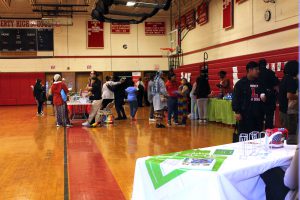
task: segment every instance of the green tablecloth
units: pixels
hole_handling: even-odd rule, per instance
[[[232,125],[236,124],[234,113],[232,110],[231,101],[229,100],[217,99],[211,98],[213,99],[209,99],[208,106],[208,120],[211,121],[220,122],[225,124]]]

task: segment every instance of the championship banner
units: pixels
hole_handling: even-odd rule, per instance
[[[124,23],[111,23],[111,33],[114,34],[130,34],[130,24]]]
[[[223,28],[228,29],[228,28],[232,28],[233,26],[233,5],[232,1],[234,0],[223,0]]]
[[[53,28],[51,21],[43,20],[32,20],[10,19],[0,19],[0,28],[24,28],[28,29],[29,28],[49,28]]]
[[[104,48],[104,24],[103,22],[95,21],[88,21],[87,24],[87,48]]]
[[[180,26],[181,30],[184,30],[186,27],[186,19],[185,15],[184,15],[180,17],[181,25],[180,23],[181,27]],[[175,28],[178,28],[178,20],[175,20]]]
[[[199,25],[203,25],[207,23],[208,22],[208,18],[209,10],[208,3],[206,2],[204,2],[200,4],[197,9],[197,18],[198,16],[197,22]]]
[[[134,83],[138,82],[141,77],[141,72],[132,72],[132,79]]]
[[[193,9],[191,10],[184,15],[185,16],[186,28],[189,30],[191,30],[195,28],[196,26],[196,21],[195,10]]]
[[[148,35],[165,35],[166,31],[166,27],[165,22],[145,22],[145,34]]]

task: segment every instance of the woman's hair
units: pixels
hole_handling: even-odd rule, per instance
[[[284,72],[284,74],[287,74],[293,77],[297,76],[299,72],[299,68],[298,70],[299,65],[298,61],[294,60],[290,60],[292,61],[288,61],[285,65]]]
[[[36,78],[36,84],[41,84],[42,80],[38,78],[37,80]]]
[[[106,76],[106,81],[110,81],[111,79],[111,77],[110,76]]]
[[[128,83],[129,88],[130,87],[134,86],[134,84],[133,80],[129,80]]]
[[[183,78],[180,80],[185,81],[185,85],[187,85],[188,82],[186,78]]]
[[[219,76],[222,78],[224,78],[226,76],[227,72],[222,70],[222,71],[219,72]]]

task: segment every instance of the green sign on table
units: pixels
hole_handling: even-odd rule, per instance
[[[172,180],[184,173],[190,170],[190,169],[181,168],[177,169],[175,169],[167,174],[164,175],[164,174],[161,168],[161,163],[162,163],[168,159],[178,160],[182,160],[186,158],[206,158],[211,157],[210,152],[210,150],[206,150],[196,149],[194,150],[190,150],[179,152],[161,155],[158,156],[154,156],[150,158],[145,161],[148,172],[155,189],[157,189]],[[215,166],[214,164],[212,171],[216,171],[220,168],[224,161],[227,157],[225,156],[221,156],[225,154],[215,154],[211,156],[216,160]],[[224,155],[228,155],[230,154],[226,154]]]

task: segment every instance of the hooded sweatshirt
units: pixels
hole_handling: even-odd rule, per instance
[[[59,81],[58,82],[54,82],[52,86],[51,85],[51,90],[53,97],[53,104],[56,106],[60,106],[64,104],[64,102],[61,96],[61,89],[62,91],[62,88],[67,95],[68,91],[67,87],[63,82]]]

